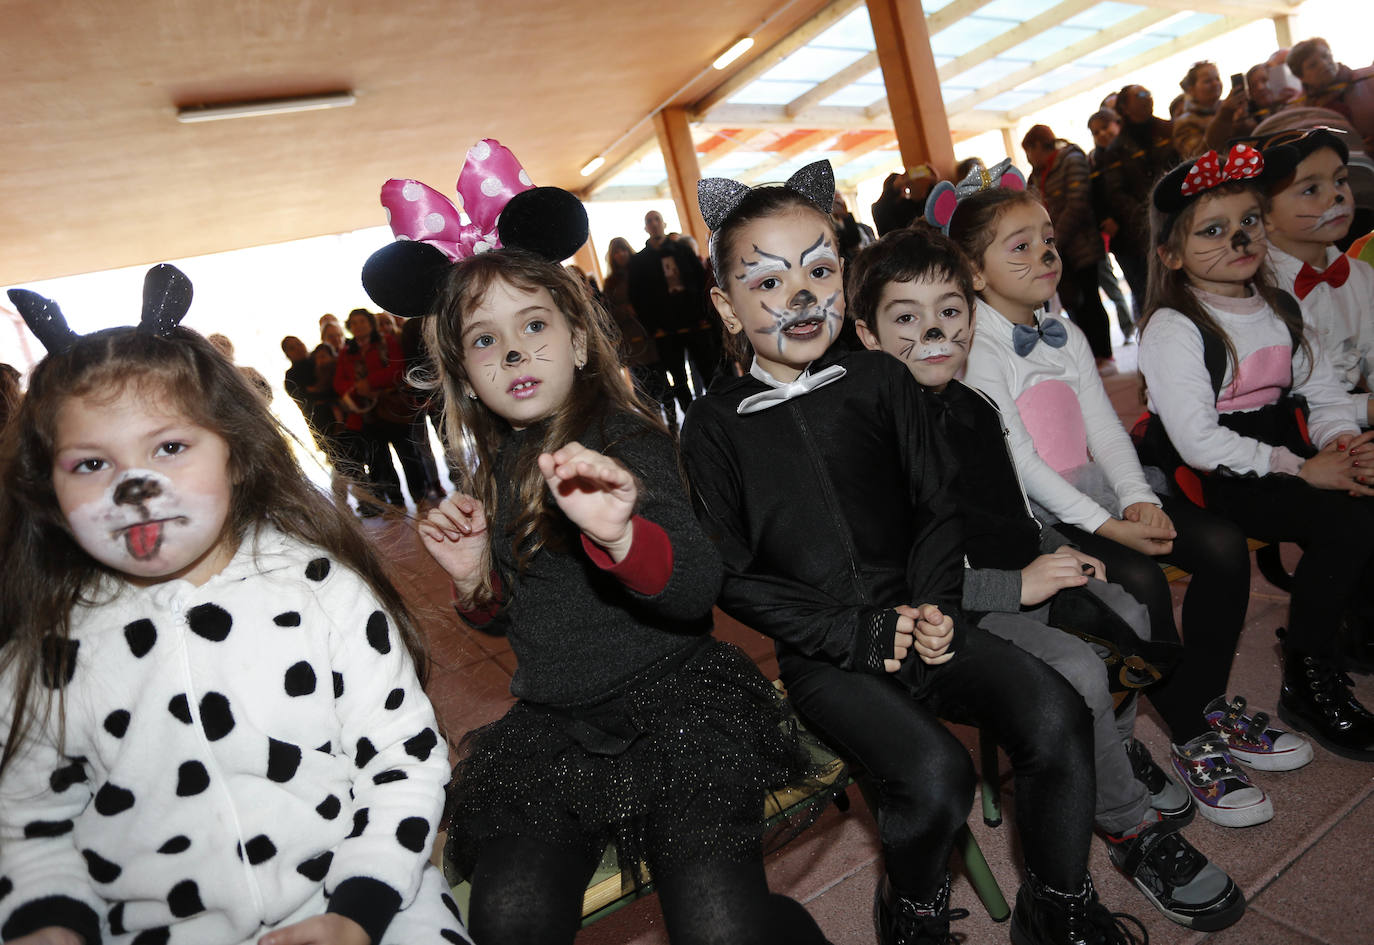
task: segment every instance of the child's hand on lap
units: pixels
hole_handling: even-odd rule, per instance
[[[929,665],[938,665],[951,659],[955,654],[947,649],[953,639],[953,622],[951,617],[944,615],[936,604],[923,604],[913,608],[904,605],[896,608],[898,612],[914,619],[913,649],[922,660]]]
[[[1176,532],[1169,517],[1158,507],[1149,503],[1136,503],[1124,509],[1122,519],[1110,518],[1099,527],[1096,533],[1148,555],[1156,556],[1171,553]]]
[[[904,604],[892,609],[898,614],[894,646],[893,658],[884,660],[884,670],[889,673],[897,672],[901,667],[902,662],[907,658],[913,645],[917,613],[915,609]]]
[[[416,524],[425,548],[453,581],[459,602],[469,601],[490,570],[490,558],[485,511],[481,502],[472,496],[456,493],[448,496]]]
[[[1304,461],[1298,472],[1299,477],[1316,488],[1345,491],[1352,496],[1374,496],[1374,489],[1365,484],[1366,470],[1374,467],[1374,457],[1367,445],[1374,430],[1358,436],[1344,435],[1338,437],[1314,456]]]
[[[371,945],[371,939],[361,926],[352,920],[338,914],[328,913],[307,919],[268,934],[258,940],[258,945]]]
[[[1084,572],[1082,562],[1066,547],[1049,554],[1042,554],[1021,570],[1021,588],[1020,603],[1024,606],[1033,606],[1044,602],[1063,588],[1081,586],[1087,583],[1088,575]]]
[[[1104,562],[1075,548],[1067,545],[1057,549],[1057,553],[1070,555],[1078,562],[1081,573],[1090,578],[1107,581],[1107,570]]]
[[[540,470],[560,509],[589,539],[604,549],[616,563],[628,554],[633,538],[633,517],[638,495],[638,485],[633,474],[617,461],[573,441],[552,453],[541,454],[538,459]]]

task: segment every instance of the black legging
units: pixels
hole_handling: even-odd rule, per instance
[[[1080,889],[1086,870],[1096,800],[1089,714],[1083,700],[1058,673],[1028,653],[977,628],[964,627],[952,660],[927,672],[928,685],[916,695],[897,678],[843,670],[831,664],[784,652],[780,656],[781,674],[791,702],[805,722],[847,759],[861,765],[873,780],[880,801],[876,815],[889,880],[900,894],[922,902],[932,900],[944,880],[955,833],[966,822],[972,803],[976,776],[967,750],[939,719],[978,725],[1007,751],[1015,774],[1019,813],[1017,823],[1027,868],[1051,887],[1066,890]]]
[[[1297,478],[1272,475],[1256,479],[1213,476],[1204,477],[1204,496],[1209,510],[1238,522],[1249,536],[1267,541],[1294,541],[1304,550],[1293,576],[1285,647],[1313,656],[1328,657],[1336,655],[1336,633],[1348,608],[1367,612],[1374,589],[1374,498],[1352,497],[1341,491],[1318,489]]]
[[[573,941],[579,928],[584,891],[600,858],[600,850],[592,845],[582,848],[560,846],[534,838],[500,837],[486,844],[479,854],[472,878],[469,930],[477,945],[564,945]],[[790,898],[768,892],[761,855],[744,862],[708,859],[673,864],[649,863],[672,945],[825,945],[826,939],[805,909]]]
[[[1192,574],[1182,605],[1184,657],[1169,678],[1145,691],[1178,745],[1208,731],[1202,710],[1209,701],[1224,692],[1248,605],[1250,564],[1245,532],[1231,520],[1201,509],[1182,497],[1163,496],[1160,503],[1178,532],[1170,555],[1151,557],[1107,538],[1064,523],[1054,527],[1085,553],[1104,561],[1108,580],[1121,585],[1150,609],[1152,639],[1177,642],[1179,635],[1174,620],[1172,596],[1160,562],[1174,564]]]

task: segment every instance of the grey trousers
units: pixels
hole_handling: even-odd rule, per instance
[[[1141,824],[1151,805],[1146,785],[1135,778],[1123,744],[1132,736],[1136,713],[1136,700],[1133,694],[1124,701],[1119,713],[1114,710],[1105,664],[1088,642],[1048,625],[1050,601],[1032,609],[1014,613],[988,613],[978,624],[981,628],[1038,657],[1061,674],[1083,698],[1092,715],[1093,751],[1096,780],[1095,824],[1105,832],[1120,833]],[[1142,639],[1150,639],[1148,609],[1120,586],[1092,579],[1085,587],[1121,616]]]

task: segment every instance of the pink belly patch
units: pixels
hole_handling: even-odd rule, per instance
[[[1233,381],[1222,392],[1218,399],[1217,408],[1219,412],[1254,409],[1275,403],[1292,382],[1291,350],[1287,345],[1277,345],[1256,350],[1240,362]]]
[[[1017,409],[1023,423],[1031,437],[1037,454],[1057,472],[1061,473],[1084,465],[1088,460],[1085,426],[1080,405],[1073,389],[1065,381],[1049,380],[1031,387],[1016,400]]]

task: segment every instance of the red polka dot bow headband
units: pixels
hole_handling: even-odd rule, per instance
[[[1191,197],[1230,181],[1239,181],[1255,179],[1261,175],[1264,165],[1263,157],[1259,151],[1247,144],[1242,143],[1232,147],[1223,167],[1216,151],[1209,151],[1197,158],[1185,176],[1180,188],[1180,196]]]

